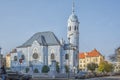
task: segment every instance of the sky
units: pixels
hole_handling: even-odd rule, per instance
[[[0,0],[0,45],[2,48],[2,54],[6,54],[7,53],[18,46],[22,44],[27,40],[34,34],[38,32],[50,31],[54,32],[58,39],[62,39],[63,38],[67,43],[67,21],[72,12],[72,0]],[[78,17],[80,23],[79,28],[80,36],[79,34],[80,41],[79,39],[80,45],[79,51],[82,52],[88,52],[94,49],[95,48],[103,55],[107,57],[111,54],[113,54],[116,48],[120,46],[120,0],[75,0],[75,13]]]

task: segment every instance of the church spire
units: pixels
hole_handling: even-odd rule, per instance
[[[75,4],[74,0],[72,2],[72,12],[74,15],[75,9]]]

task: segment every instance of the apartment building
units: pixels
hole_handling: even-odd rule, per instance
[[[91,63],[95,63],[99,65],[100,62],[104,60],[104,56],[98,51],[95,49],[89,52],[87,52],[79,53],[79,69],[83,71],[86,71],[87,69],[87,64]]]

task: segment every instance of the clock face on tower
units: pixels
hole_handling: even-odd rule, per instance
[[[38,54],[37,53],[33,53],[33,57],[34,59],[38,59]]]

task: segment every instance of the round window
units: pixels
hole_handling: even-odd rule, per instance
[[[36,53],[34,53],[33,56],[34,59],[37,59],[38,58],[38,54]]]

